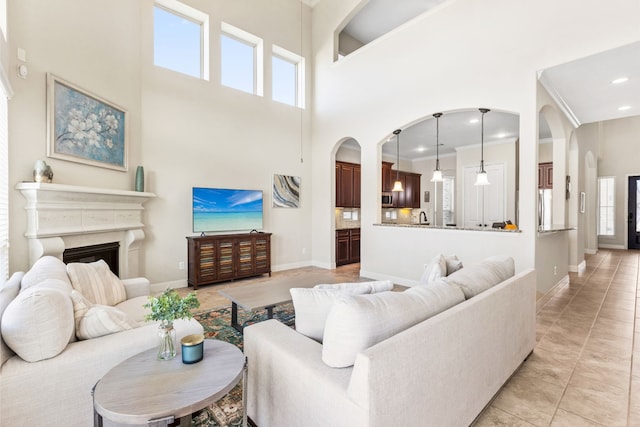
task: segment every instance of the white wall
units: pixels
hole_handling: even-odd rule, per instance
[[[496,0],[481,2],[462,0],[448,2],[433,13],[412,21],[360,49],[337,63],[333,63],[334,45],[333,35],[360,1],[323,0],[314,7],[312,34],[315,65],[315,88],[313,146],[314,203],[313,212],[313,232],[314,262],[320,265],[330,265],[333,260],[332,234],[325,231],[334,221],[330,208],[334,182],[329,178],[336,142],[346,135],[356,138],[362,146],[362,183],[376,183],[362,188],[362,271],[374,277],[394,277],[417,280],[423,263],[438,252],[465,254],[464,261],[471,262],[493,253],[510,253],[514,255],[518,269],[535,266],[537,171],[537,96],[536,71],[544,68],[638,40],[640,33],[636,18],[640,12],[640,4],[623,0],[605,3],[566,0],[560,6],[552,0],[525,3]],[[391,132],[433,112],[481,106],[520,114],[520,234],[467,232],[403,229],[372,225],[380,221],[377,199],[380,189],[379,179],[380,144]]]
[[[202,186],[262,189],[265,195],[264,230],[272,233],[272,265],[275,270],[311,264],[311,227],[312,189],[310,135],[310,102],[304,110],[271,101],[270,81],[271,45],[275,44],[290,51],[307,56],[307,100],[311,99],[310,9],[297,0],[252,1],[232,2],[221,0],[184,0],[187,4],[210,14],[211,80],[207,82],[153,66],[153,0],[97,0],[90,2],[78,0],[15,0],[9,2],[9,18],[12,30],[11,50],[21,47],[27,49],[30,71],[28,80],[12,78],[16,95],[10,106],[11,184],[30,179],[34,161],[45,157],[45,72],[52,72],[127,108],[131,114],[129,172],[125,173],[49,159],[57,183],[133,190],[133,177],[136,165],[143,164],[146,172],[146,190],[156,193],[157,198],[145,204],[146,234],[141,271],[153,281],[177,285],[186,284],[186,270],[178,270],[178,263],[187,257],[185,236],[191,235],[191,186]],[[265,97],[258,97],[221,86],[219,68],[219,37],[221,20],[264,39],[265,53]],[[11,271],[27,268],[26,216],[22,197],[14,190],[11,200]],[[271,208],[271,188],[273,173],[301,176],[301,207],[297,209]]]

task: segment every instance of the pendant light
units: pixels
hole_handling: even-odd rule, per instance
[[[477,176],[476,181],[474,185],[479,186],[489,185],[488,177],[486,172],[484,168],[483,147],[484,139],[484,117],[485,113],[489,112],[490,110],[486,108],[479,108],[479,110],[482,114],[481,123],[481,157],[480,170]]]
[[[396,180],[393,187],[392,192],[403,192],[404,190],[401,182],[399,178],[399,166],[400,168],[399,159],[399,135],[402,129],[398,129],[393,132],[393,134],[396,135],[397,150],[397,158],[396,169],[397,173],[396,176]]]
[[[432,115],[436,118],[436,167],[433,172],[433,176],[430,182],[442,182],[443,180],[442,171],[440,170],[439,157],[439,119],[442,115],[442,113],[436,113]]]

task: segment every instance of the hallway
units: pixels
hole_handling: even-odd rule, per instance
[[[570,273],[569,281],[538,300],[537,329],[537,344],[534,352],[498,394],[486,411],[476,422],[475,426],[640,426],[640,333],[638,308],[640,304],[637,293],[640,251],[600,250],[598,254],[587,256],[585,273]]]

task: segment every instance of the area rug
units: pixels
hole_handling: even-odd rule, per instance
[[[193,414],[192,427],[233,427],[242,425],[242,384],[240,383],[223,398],[209,407]],[[198,313],[193,317],[202,324],[206,339],[216,339],[233,344],[243,350],[243,335],[230,326],[231,312],[231,306],[218,308]],[[293,305],[289,303],[274,307],[274,318],[292,327],[295,319]],[[266,311],[246,312],[239,307],[238,314],[238,323],[245,326],[268,319]]]

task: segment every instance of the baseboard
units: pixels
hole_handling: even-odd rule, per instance
[[[624,245],[614,244],[599,244],[598,247],[604,249],[616,249],[623,250],[627,249]]]
[[[301,261],[303,262],[290,263],[288,264],[272,265],[272,271],[276,272],[277,271],[281,271],[299,268],[307,267],[312,265],[310,261]]]
[[[578,273],[582,273],[585,271],[586,267],[586,262],[584,259],[581,263],[576,266],[577,265],[570,265],[568,266],[568,270],[571,272]]]
[[[151,284],[150,289],[152,294],[156,294],[162,292],[168,288],[184,288],[188,286],[187,279],[171,281]]]
[[[586,254],[593,255],[597,254],[597,249],[586,249],[585,247],[584,252]]]

